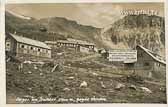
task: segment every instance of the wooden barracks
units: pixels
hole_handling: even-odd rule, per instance
[[[13,34],[10,33],[6,34],[6,44],[5,42],[6,48],[6,52],[8,52],[16,56],[23,55],[23,54],[30,55],[34,56],[39,57],[51,58],[51,48],[49,46],[42,42],[28,38],[20,36]]]

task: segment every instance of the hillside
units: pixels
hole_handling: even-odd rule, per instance
[[[88,54],[84,53],[76,52],[70,49],[64,49],[60,47],[52,50],[54,61],[41,60],[43,59],[34,61],[29,58],[26,60],[26,56],[24,59],[26,61],[22,62],[23,68],[19,70],[20,60],[15,57],[11,57],[6,64],[6,74],[7,82],[6,80],[7,100],[7,104],[47,104],[72,103],[76,104],[83,103],[147,103],[154,103],[163,104],[167,103],[166,100],[166,91],[165,78],[161,78],[164,80],[156,79],[150,79],[137,76],[133,75],[131,70],[124,70],[121,67],[117,68],[111,63],[107,62],[103,57],[96,53],[92,53]],[[46,101],[42,101],[41,98],[46,99],[56,99],[54,100]],[[58,55],[57,53],[63,53],[62,55]],[[86,85],[80,85],[86,82]],[[142,88],[147,88],[147,91]],[[53,69],[56,65],[56,67],[53,71]],[[38,100],[32,100],[36,98]]]
[[[6,18],[5,24],[6,32],[10,32],[12,33],[17,32],[18,35],[22,35],[27,37],[30,38],[38,40],[43,41],[47,39],[49,35],[45,35],[48,33],[44,32],[41,32],[40,29],[40,25],[37,24],[37,20],[33,18],[29,20],[28,20],[15,16],[12,14],[8,12],[4,12],[6,13],[5,16],[5,20]],[[58,34],[57,36],[59,36]]]
[[[65,18],[59,17],[46,18],[38,20],[33,18],[29,20],[23,19],[19,17],[17,17],[12,14],[8,12],[6,12],[6,32],[17,32],[17,34],[26,36],[27,37],[35,39],[42,41],[48,40],[52,40],[65,39],[69,37],[72,38],[76,39],[80,39],[95,43],[98,46],[102,46],[101,43],[101,41],[98,36],[99,36],[100,32],[100,28],[96,28],[91,26],[87,26],[79,24],[75,21],[69,20]],[[46,29],[46,31],[41,31],[41,28]]]

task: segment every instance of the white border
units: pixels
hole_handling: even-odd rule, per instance
[[[167,103],[168,103],[168,71],[167,71],[168,70],[168,66],[167,66],[168,65],[168,55],[167,54],[168,54],[168,1],[167,0],[165,0],[165,9],[164,12],[165,12],[165,46],[166,46],[166,54],[165,55],[166,55],[166,89],[167,89]],[[167,105],[168,105],[168,104]]]
[[[64,3],[69,2],[73,3],[84,2],[82,3],[86,2],[84,3],[89,2],[96,2],[94,3],[99,2],[114,2],[112,3],[117,2],[162,2],[165,0],[6,0],[6,3]]]
[[[35,107],[39,106],[44,107],[53,107],[57,106],[64,107],[70,106],[75,107],[79,106],[82,107],[90,106],[88,107],[100,107],[105,106],[109,107],[113,106],[118,107],[140,107],[145,106],[162,107],[167,107],[167,104],[6,104],[6,83],[5,66],[5,50],[4,46],[5,42],[4,40],[5,40],[5,20],[4,13],[5,7],[5,3],[66,3],[68,2],[73,3],[77,3],[81,2],[83,3],[94,2],[92,3],[103,2],[119,3],[126,2],[166,2],[165,4],[165,25],[166,31],[165,29],[166,35],[165,33],[166,41],[166,53],[168,53],[168,33],[167,34],[168,28],[168,13],[166,10],[168,10],[168,1],[166,0],[5,0],[1,0],[0,16],[0,81],[1,79],[0,86],[0,107]],[[168,63],[168,54],[166,57],[166,63]],[[168,66],[166,66],[166,71],[168,68]],[[168,85],[167,87],[167,93],[168,91]],[[166,78],[167,80],[168,82],[168,78]],[[166,77],[168,77],[167,75]],[[168,98],[168,94],[167,97]],[[168,101],[168,99],[166,100]],[[168,73],[167,74],[168,76]]]
[[[3,0],[0,0],[0,79],[1,83],[0,88],[0,103],[2,106],[5,102],[6,104],[6,95],[3,93],[6,93],[6,84],[5,80],[6,82],[5,67],[5,44],[4,46],[5,42],[5,35],[4,37],[5,33],[5,25],[4,21],[5,23],[5,17],[4,19],[5,13],[4,15],[5,11],[5,9],[4,5],[5,7],[4,3],[5,4]]]

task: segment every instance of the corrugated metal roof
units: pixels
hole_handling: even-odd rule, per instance
[[[22,43],[31,45],[43,48],[47,49],[51,49],[48,45],[42,42],[28,38],[20,36],[18,36],[14,34],[9,33],[16,41]]]
[[[153,52],[149,50],[142,46],[138,45],[138,47],[140,47],[142,49],[155,60],[158,62],[159,62],[166,65],[166,63],[164,59],[160,57],[162,56],[158,55],[157,55]],[[158,56],[158,57],[157,58],[157,56]]]

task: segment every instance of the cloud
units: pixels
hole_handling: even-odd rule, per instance
[[[161,10],[159,12],[163,17],[164,9],[164,4],[162,3],[53,3],[46,4],[44,3],[38,4],[34,3],[36,4],[8,4],[6,5],[6,9],[21,15],[33,17],[38,19],[42,18],[53,17],[64,17],[71,20],[74,20],[81,24],[86,25],[91,25],[93,26],[102,28],[107,26],[111,24],[124,16],[121,14],[121,10],[126,9],[157,9]]]
[[[109,4],[102,4],[98,3],[100,4],[78,4],[77,7],[79,8],[79,12],[83,13],[83,15],[89,17],[86,19],[90,19],[87,21],[91,20],[92,22],[90,23],[94,23],[97,26],[101,27],[103,26],[107,26],[107,25],[112,23],[121,17],[121,13],[120,12],[122,8],[120,6]]]

